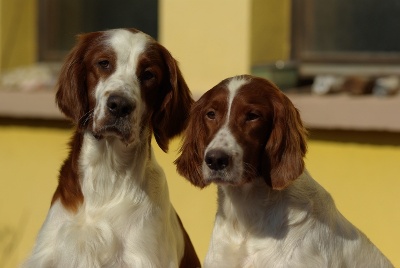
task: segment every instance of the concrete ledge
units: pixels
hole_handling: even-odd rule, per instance
[[[288,96],[299,110],[304,122],[308,128],[325,129],[353,130],[362,131],[381,131],[400,132],[400,95],[389,97],[362,96],[334,95],[319,96],[301,93],[289,93]],[[61,120],[66,118],[57,108],[55,102],[55,93],[51,90],[48,91],[24,92],[0,91],[0,117],[16,118],[49,119]],[[193,95],[196,100],[200,97],[197,93]]]
[[[45,90],[41,91],[31,92],[9,91],[0,91],[0,117],[23,118],[29,118],[52,119],[65,119],[65,116],[61,114],[57,107],[55,103],[55,92],[51,90]]]
[[[318,96],[307,94],[295,94],[287,94],[297,108],[300,112],[304,122],[308,128],[331,129],[354,130],[377,131],[389,131],[400,132],[400,95],[389,97],[362,96],[334,95]]]

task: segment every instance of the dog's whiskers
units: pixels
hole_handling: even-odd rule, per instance
[[[79,122],[81,122],[83,119],[82,125],[86,125],[89,120],[93,118],[94,114],[93,111],[94,113],[94,109],[91,109],[82,116],[79,118]]]

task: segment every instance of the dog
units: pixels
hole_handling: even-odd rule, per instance
[[[165,48],[148,35],[135,29],[114,29],[80,35],[76,44],[67,57],[61,71],[57,86],[56,101],[60,110],[77,126],[70,143],[71,150],[60,171],[58,186],[54,194],[47,217],[40,231],[32,254],[25,263],[26,267],[200,267],[200,263],[190,239],[170,201],[165,174],[157,162],[151,145],[152,133],[160,148],[167,152],[169,140],[183,131],[193,99],[176,61]]]
[[[310,175],[305,168],[303,159],[307,149],[306,141],[307,132],[302,123],[299,113],[289,99],[272,83],[264,79],[247,75],[225,79],[207,92],[193,105],[181,149],[181,154],[175,161],[178,172],[196,186],[202,188],[212,183],[218,184],[218,207],[210,244],[205,260],[204,267],[379,267],[392,267],[390,261],[355,227],[339,213],[331,197]]]

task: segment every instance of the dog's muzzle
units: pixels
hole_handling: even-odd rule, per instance
[[[131,143],[134,135],[133,134],[135,126],[133,126],[134,122],[133,115],[136,108],[136,102],[130,98],[127,97],[122,94],[114,93],[108,96],[105,102],[104,111],[104,115],[98,121],[94,130],[94,134],[96,138],[100,139],[104,137],[110,136],[114,136],[118,137],[127,144]]]
[[[205,156],[205,162],[208,167],[212,170],[214,171],[218,171],[222,170],[226,168],[230,165],[231,161],[231,156],[226,153],[225,151],[218,149],[215,149],[208,151]]]
[[[134,102],[129,100],[125,97],[124,97],[120,95],[114,94],[109,96],[106,103],[109,114],[117,119],[123,118],[129,116],[135,108],[135,106],[136,106]]]

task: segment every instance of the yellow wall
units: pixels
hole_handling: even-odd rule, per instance
[[[179,62],[185,77],[193,92],[203,92],[209,89],[223,79],[235,75],[249,72],[249,57],[250,45],[248,41],[250,37],[249,29],[250,13],[250,1],[236,0],[206,0],[198,1],[176,0],[160,0],[160,21],[159,26],[160,42],[165,45]]]
[[[252,0],[251,13],[251,18],[250,31],[251,35],[250,42],[251,46],[250,55],[250,64],[255,65],[269,63],[279,60],[285,60],[289,59],[290,55],[290,0]]]
[[[204,92],[225,78],[236,75],[250,72],[252,64],[267,63],[278,60],[287,60],[289,56],[289,33],[290,0],[206,0],[198,1],[176,0],[160,0],[160,17],[159,30],[160,42],[165,45],[179,62],[191,90],[198,94]]]
[[[28,65],[32,64],[36,61],[37,45],[37,0],[0,0],[0,71],[2,71],[23,65]]]
[[[400,267],[400,259],[398,243],[400,236],[398,229],[400,225],[400,202],[399,198],[400,180],[400,146],[382,146],[363,144],[310,140],[306,163],[309,170],[316,180],[330,191],[342,213],[364,232],[391,260],[396,266]],[[67,144],[71,131],[67,129],[47,128],[35,128],[23,126],[0,126],[0,267],[16,267],[30,251],[37,233],[46,215],[57,180],[57,173],[67,153]],[[203,259],[207,250],[216,209],[216,193],[214,185],[203,190],[198,190],[176,174],[173,163],[180,140],[175,140],[172,144],[169,154],[164,154],[159,148],[155,148],[158,160],[167,173],[171,199],[193,241],[199,255]]]

